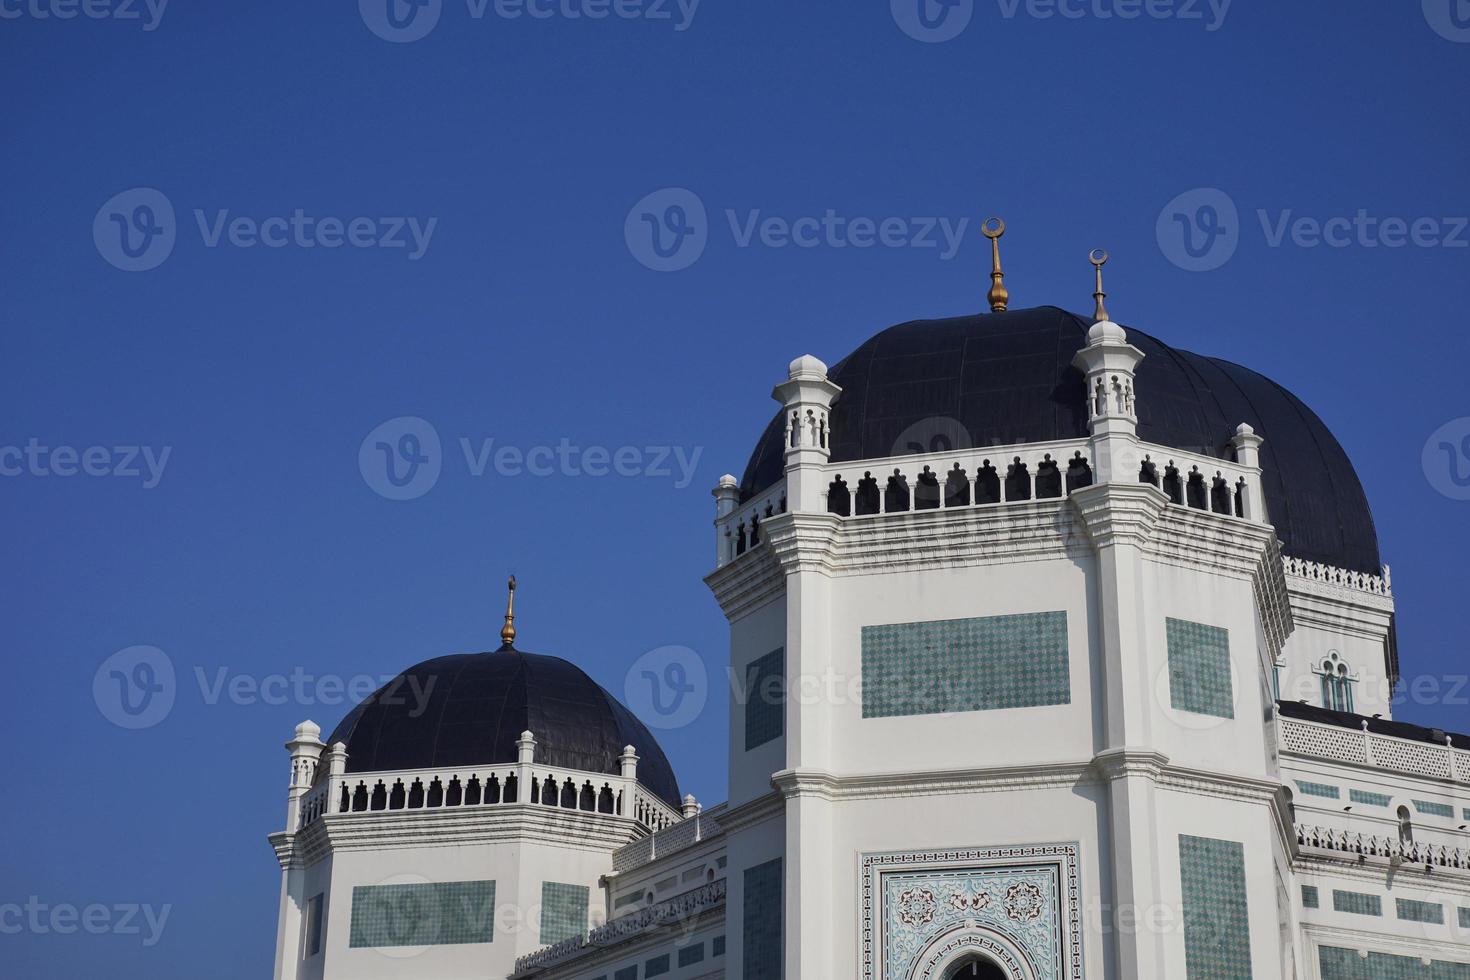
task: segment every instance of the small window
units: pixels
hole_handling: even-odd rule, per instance
[[[1350,675],[1349,667],[1341,658],[1339,653],[1333,650],[1314,671],[1319,674],[1321,681],[1323,706],[1331,710],[1352,713],[1354,709],[1352,686],[1354,680]]]
[[[644,976],[649,978],[659,976],[669,972],[670,968],[670,958],[669,954],[664,954],[650,959],[645,964]]]
[[[319,954],[321,950],[324,894],[319,894],[308,900],[305,915],[305,927],[303,947],[303,959],[309,959]]]

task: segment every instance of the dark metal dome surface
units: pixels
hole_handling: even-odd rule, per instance
[[[351,711],[334,730],[326,744],[346,743],[349,773],[513,763],[517,760],[516,739],[529,729],[536,739],[535,759],[538,764],[614,775],[620,772],[619,758],[625,745],[633,745],[639,755],[638,782],[676,810],[681,800],[675,775],[656,739],[634,715],[576,665],[560,658],[504,649],[496,652],[444,656],[413,666]]]
[[[1053,306],[907,323],[880,332],[830,370],[830,379],[844,390],[832,409],[832,459],[839,462],[917,454],[953,447],[1018,444],[1087,437],[1087,414],[1080,372],[1070,365],[1092,322]],[[1227,361],[1177,350],[1140,331],[1126,327],[1129,341],[1147,355],[1137,371],[1139,437],[1144,441],[1229,460],[1234,455],[1229,441],[1239,423],[1249,423],[1266,441],[1262,448],[1263,488],[1270,518],[1288,555],[1357,571],[1380,573],[1381,564],[1374,522],[1363,488],[1344,450],[1322,421],[1294,395],[1266,377]],[[740,485],[746,499],[776,483],[783,474],[783,418],[779,410],[756,447]]]

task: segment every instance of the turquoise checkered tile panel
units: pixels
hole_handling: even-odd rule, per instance
[[[1296,784],[1300,792],[1304,795],[1335,799],[1340,799],[1340,791],[1338,787],[1320,783],[1297,780]]]
[[[647,979],[667,974],[670,970],[670,955],[666,953],[661,955],[651,958],[645,964],[644,975]]]
[[[861,634],[863,718],[910,716],[1066,704],[1071,703],[1066,611],[864,627]]]
[[[1349,794],[1351,802],[1378,807],[1389,807],[1392,798],[1386,794],[1374,793],[1356,789],[1351,789]]]
[[[781,737],[784,733],[785,685],[784,649],[778,649],[750,663],[746,670],[745,705],[745,750],[750,750]]]
[[[490,943],[494,937],[495,881],[461,881],[457,882],[360,886],[353,887],[349,945],[353,948],[373,948]]]
[[[743,922],[742,926],[743,980],[782,980],[784,968],[783,915],[783,862],[779,858],[743,871]]]
[[[1334,911],[1367,916],[1382,916],[1382,902],[1380,896],[1340,890],[1333,890],[1333,905]]]
[[[1234,718],[1233,694],[1230,671],[1229,635],[1226,629],[1171,618],[1166,623],[1171,703],[1174,709],[1224,718]]]
[[[703,942],[680,949],[678,953],[678,967],[683,968],[702,962],[705,958],[705,950]]]
[[[618,969],[614,975],[614,980],[638,980],[638,967],[635,965]]]
[[[1179,840],[1186,957],[1187,980],[1252,980],[1252,971],[1243,844],[1236,842],[1180,835]]]
[[[1470,908],[1462,907],[1457,908],[1458,916],[1458,922],[1461,929],[1470,929]]]
[[[1443,906],[1437,903],[1398,898],[1396,902],[1396,913],[1399,920],[1444,925],[1444,913]]]
[[[1303,908],[1314,909],[1319,908],[1319,889],[1314,886],[1309,886],[1303,885],[1301,889]]]
[[[543,882],[540,934],[540,943],[550,945],[575,936],[581,936],[586,932],[588,919],[589,887],[551,882]]]
[[[726,947],[726,936],[719,936],[712,941],[711,948],[711,956],[716,957],[725,955]]]
[[[1418,812],[1427,815],[1453,819],[1455,812],[1453,806],[1437,802],[1418,800],[1413,800],[1413,805]]]
[[[1470,980],[1470,964],[1435,961],[1427,968],[1418,957],[1407,957],[1373,952],[1365,958],[1359,956],[1356,950],[1324,946],[1319,948],[1319,960],[1322,980]]]

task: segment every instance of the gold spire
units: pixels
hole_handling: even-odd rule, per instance
[[[1109,256],[1105,249],[1094,249],[1089,254],[1089,261],[1094,266],[1096,275],[1096,284],[1094,296],[1096,304],[1094,317],[1097,322],[1111,320],[1104,303],[1106,294],[1103,287],[1103,280],[1102,267],[1107,263]]]
[[[517,634],[514,624],[514,612],[513,608],[514,596],[517,582],[513,574],[508,581],[508,596],[504,624],[500,634],[503,644],[503,649],[512,647]]]
[[[988,295],[991,312],[1005,312],[1008,306],[1009,294],[1004,283],[1004,274],[1002,270],[999,246],[999,240],[1005,232],[1006,228],[1005,222],[997,216],[986,219],[982,224],[981,229],[985,237],[991,240],[992,248],[992,261],[993,269],[991,275],[992,285]]]

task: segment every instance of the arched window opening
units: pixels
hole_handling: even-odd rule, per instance
[[[1341,658],[1340,654],[1334,650],[1315,669],[1321,680],[1323,706],[1328,709],[1350,713],[1354,712],[1354,702],[1352,686],[1354,682],[1349,666]]]
[[[388,797],[388,810],[401,810],[405,808],[406,800],[406,792],[401,780],[396,780]]]
[[[1414,844],[1414,837],[1411,814],[1407,807],[1401,805],[1397,812],[1399,823],[1399,838],[1402,845],[1407,848]]]
[[[930,467],[925,466],[917,478],[914,496],[914,510],[938,509],[940,505],[940,498],[941,494],[938,476],[931,471]]]
[[[446,792],[444,805],[452,807],[459,806],[463,803],[463,789],[459,777],[455,776],[451,781]]]
[[[611,814],[615,812],[615,805],[613,795],[609,786],[605,784],[599,793],[598,800],[598,812],[606,814]]]
[[[1214,513],[1226,515],[1233,515],[1234,509],[1234,503],[1229,484],[1221,475],[1217,474],[1212,483],[1211,494],[1211,508]]]
[[[851,494],[848,487],[839,474],[829,486],[827,498],[827,509],[829,513],[845,517],[851,515]]]
[[[423,808],[425,805],[425,791],[421,780],[415,779],[409,788],[408,797],[408,808],[413,809]]]
[[[1093,481],[1093,475],[1088,460],[1079,452],[1074,453],[1074,458],[1069,461],[1066,479],[1066,490],[1069,495],[1076,490],[1092,485]]]
[[[871,515],[880,513],[880,500],[877,480],[867,471],[857,485],[856,515]]]
[[[967,473],[960,467],[959,463],[955,463],[951,471],[947,474],[945,486],[945,507],[967,506],[970,502],[970,486]]]
[[[1044,460],[1038,467],[1036,478],[1036,499],[1046,499],[1062,497],[1062,481],[1059,466],[1048,454]]]
[[[518,801],[518,781],[515,774],[511,773],[506,777],[503,793],[498,801],[493,799],[487,801],[489,802],[498,802],[513,803]]]
[[[572,781],[569,778],[564,781],[561,791],[560,806],[565,809],[576,809],[578,804],[578,796],[576,788]]]
[[[1177,505],[1183,503],[1183,496],[1182,481],[1178,469],[1171,464],[1166,466],[1161,487],[1171,502]]]
[[[987,459],[977,474],[976,482],[975,499],[976,504],[992,504],[1001,502],[1000,483],[999,474]]]
[[[895,469],[892,476],[888,479],[886,488],[884,505],[887,513],[903,512],[910,510],[910,489],[906,479],[899,470]]]
[[[1021,461],[1019,457],[1015,457],[1013,463],[1008,466],[1005,482],[1005,501],[1030,500],[1032,496],[1031,487],[1031,478],[1027,465]]]
[[[1207,510],[1208,506],[1204,477],[1196,467],[1191,469],[1187,483],[1187,500],[1188,506],[1194,509]]]
[[[1157,488],[1160,484],[1160,480],[1157,466],[1151,459],[1151,457],[1146,457],[1140,468],[1139,482],[1151,484]]]
[[[466,805],[479,805],[482,800],[482,785],[477,776],[472,776],[466,786],[465,797],[464,801]]]
[[[443,785],[439,778],[435,777],[431,782],[428,788],[425,801],[425,805],[430,808],[438,808],[444,806],[444,794]]]

